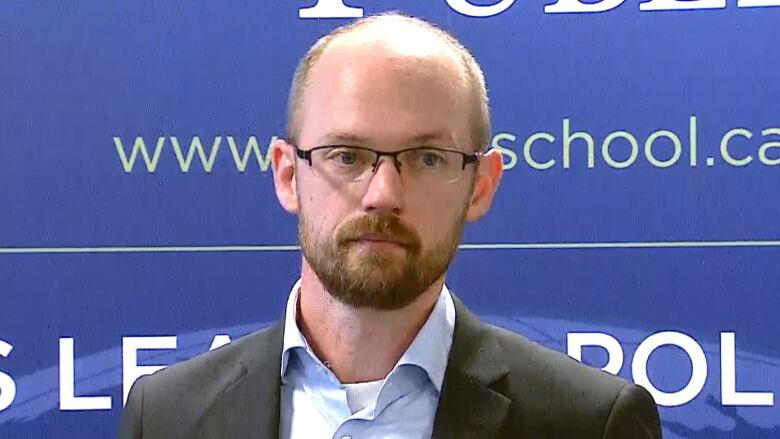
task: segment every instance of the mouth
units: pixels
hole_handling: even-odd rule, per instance
[[[393,247],[406,248],[406,243],[394,237],[387,235],[371,233],[361,235],[355,239],[353,241],[364,246],[375,247],[386,247],[388,248]]]

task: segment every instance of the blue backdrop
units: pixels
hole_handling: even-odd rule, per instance
[[[267,152],[272,136],[284,136],[286,92],[297,60],[315,39],[348,19],[326,18],[328,11],[369,14],[395,8],[432,20],[456,34],[474,53],[486,72],[494,118],[493,144],[506,154],[505,174],[491,214],[469,230],[447,282],[481,317],[560,350],[578,353],[577,340],[583,341],[582,360],[647,386],[659,400],[665,438],[780,438],[780,412],[774,397],[780,390],[779,294],[780,222],[780,80],[780,0],[710,1],[560,1],[553,6],[531,1],[399,0],[351,1],[352,10],[333,0],[308,1],[128,2],[86,0],[49,2],[6,1],[0,5],[0,405],[0,438],[106,438],[114,435],[122,409],[123,385],[145,366],[169,364],[208,350],[217,335],[238,337],[277,319],[299,270],[295,218],[285,215],[275,200]]]

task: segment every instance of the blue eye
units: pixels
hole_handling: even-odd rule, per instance
[[[420,150],[415,152],[414,161],[418,167],[428,169],[440,168],[446,165],[447,157],[441,152],[433,150]]]
[[[441,159],[441,157],[440,157],[435,154],[429,152],[427,153],[423,153],[421,157],[421,158],[423,162],[426,166],[432,167],[440,163]]]
[[[364,159],[360,156],[360,151],[346,147],[342,147],[338,148],[335,148],[327,152],[325,157],[328,162],[334,165],[344,167],[356,165]]]
[[[355,163],[357,159],[356,154],[355,154],[351,152],[339,152],[338,155],[338,160],[340,164],[349,165],[351,165]]]

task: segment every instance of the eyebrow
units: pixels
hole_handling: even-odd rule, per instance
[[[323,136],[323,142],[320,144],[362,146],[371,145],[372,143],[368,138],[348,133],[334,132]],[[444,133],[436,132],[427,132],[415,136],[403,142],[412,145],[424,145],[434,141],[445,141],[448,143],[455,143],[448,140],[449,136],[444,135]],[[446,145],[449,146],[456,146],[454,145]]]
[[[363,137],[347,133],[329,133],[323,137],[323,141],[319,144],[344,145],[364,145],[368,143],[368,139]]]

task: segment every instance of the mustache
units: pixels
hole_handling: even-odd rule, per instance
[[[337,233],[336,241],[340,247],[353,241],[357,241],[366,235],[377,235],[385,239],[396,242],[412,250],[420,248],[420,239],[417,233],[412,229],[404,224],[399,218],[391,216],[384,216],[368,215],[351,220],[343,225]]]

